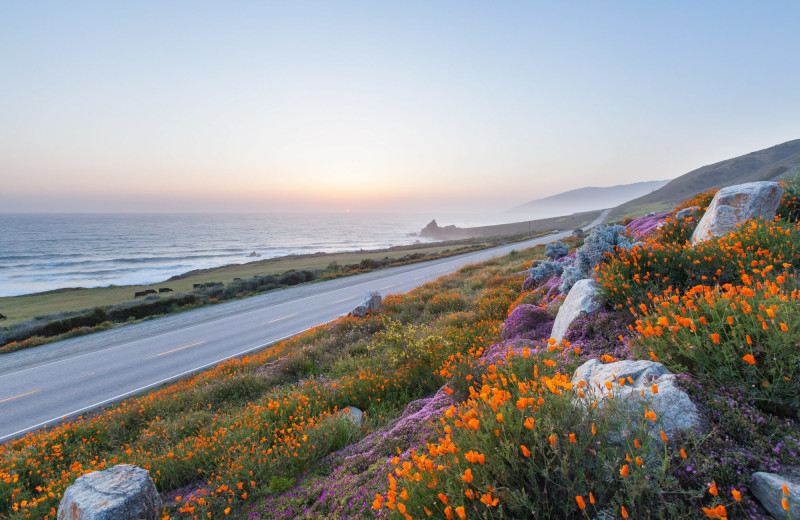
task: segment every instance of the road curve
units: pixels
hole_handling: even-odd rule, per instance
[[[0,442],[20,436],[30,431],[80,414],[212,366],[224,360],[254,351],[345,314],[354,308],[369,290],[378,290],[382,295],[405,292],[469,264],[504,255],[512,250],[525,248],[567,237],[571,231],[559,233],[463,255],[380,270],[344,278],[296,287],[182,313],[0,356]],[[600,225],[608,214],[607,210],[584,229]]]

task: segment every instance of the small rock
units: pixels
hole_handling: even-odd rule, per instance
[[[599,308],[601,303],[598,297],[599,284],[589,279],[585,279],[575,282],[563,303],[559,309],[550,336],[558,341],[562,340],[570,324],[582,313],[589,313]]]
[[[744,184],[732,186],[719,190],[713,199],[708,209],[692,234],[691,243],[696,244],[712,238],[722,236],[733,231],[738,224],[754,218],[773,219],[783,194],[783,190],[779,184],[774,182],[753,182]]]
[[[774,518],[783,520],[787,518],[787,514],[782,505],[782,499],[786,498],[789,504],[789,518],[792,520],[800,520],[800,481],[792,480],[778,474],[763,472],[756,472],[751,476],[752,482],[750,489],[759,501]],[[789,492],[788,496],[783,493],[782,485],[786,485]]]
[[[604,383],[613,382],[614,400],[625,404],[629,409],[632,416],[631,423],[635,424],[641,421],[644,408],[654,411],[657,419],[655,423],[648,421],[651,426],[650,435],[655,438],[660,438],[660,429],[670,437],[672,433],[697,428],[700,424],[700,417],[696,407],[687,394],[675,386],[675,376],[660,363],[642,360],[638,361],[621,361],[604,364],[593,358],[577,368],[572,384],[576,385],[582,380],[588,384],[583,390],[585,395],[597,400],[600,409],[607,400],[609,392]],[[626,379],[624,387],[619,385],[619,378]],[[657,385],[657,393],[652,393],[652,385]]]
[[[109,470],[92,472],[80,477],[65,491],[57,512],[57,520],[157,520],[162,506],[161,500],[148,471],[133,465],[124,464],[115,466]]]
[[[361,426],[363,422],[364,413],[359,409],[355,407],[349,406],[342,410],[342,415],[350,419],[354,422],[356,426]]]
[[[699,206],[693,206],[686,208],[679,211],[675,214],[675,220],[682,220],[688,218],[692,216],[699,210]]]
[[[378,291],[368,291],[366,294],[365,299],[348,315],[358,317],[363,317],[371,312],[381,308],[382,304],[382,298]]]

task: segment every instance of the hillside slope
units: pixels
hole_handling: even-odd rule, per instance
[[[509,213],[549,212],[554,210],[564,212],[565,207],[578,207],[585,211],[613,207],[656,190],[667,184],[670,180],[661,180],[659,181],[646,181],[607,187],[585,187],[534,200],[510,209]]]
[[[704,166],[676,178],[658,190],[622,204],[614,209],[609,216],[609,220],[618,220],[628,216],[636,216],[652,211],[664,211],[670,209],[681,201],[705,190],[749,182],[771,180],[781,180],[791,176],[800,165],[800,139],[796,139],[772,147]]]

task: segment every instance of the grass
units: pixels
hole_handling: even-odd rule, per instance
[[[221,517],[227,508],[241,509],[254,499],[269,496],[278,477],[294,482],[310,469],[319,467],[325,457],[397,417],[408,403],[437,391],[446,380],[432,372],[449,356],[469,348],[486,347],[499,337],[500,326],[521,285],[523,264],[543,254],[543,246],[465,269],[404,295],[387,296],[385,314],[361,320],[343,318],[244,358],[227,361],[211,370],[68,423],[34,433],[0,447],[0,516],[52,518],[62,491],[80,474],[126,461],[150,469],[161,492],[172,493],[188,486],[194,490],[193,500],[173,500],[168,507],[169,515],[193,517],[189,511]],[[347,405],[360,407],[367,415],[366,427],[354,430],[341,421],[336,411]]]
[[[236,278],[270,275],[279,275],[291,270],[325,270],[333,263],[342,266],[373,260],[398,259],[411,254],[419,254],[430,256],[456,254],[529,238],[521,235],[502,236],[448,241],[431,244],[418,244],[371,251],[293,255],[193,271],[172,278],[163,282],[146,285],[111,286],[94,288],[67,288],[44,292],[10,297],[0,297],[0,312],[8,318],[1,323],[6,326],[38,316],[120,304],[133,300],[134,293],[148,289],[156,290],[167,287],[173,289],[174,293],[187,293],[192,291],[193,285],[214,282],[229,284]],[[370,269],[362,269],[358,272],[363,272]],[[537,236],[545,233],[530,235]]]
[[[42,315],[117,304],[133,300],[134,292],[168,287],[177,292],[190,292],[195,283],[221,282],[228,284],[235,278],[245,278],[257,275],[281,274],[292,269],[324,269],[333,261],[341,265],[358,263],[365,259],[399,258],[410,253],[436,254],[448,249],[452,250],[465,244],[425,244],[379,251],[302,255],[296,255],[201,270],[183,275],[179,279],[146,285],[114,286],[91,288],[62,289],[26,295],[7,297],[0,297],[0,312],[8,317],[3,323],[5,325]]]
[[[54,518],[60,495],[79,475],[125,462],[148,468],[166,502],[161,518],[188,519],[225,517],[254,519],[426,518],[467,519],[490,518],[645,518],[649,519],[768,518],[748,488],[753,471],[776,472],[796,462],[800,447],[797,423],[797,279],[793,271],[799,254],[779,235],[797,224],[753,221],[739,228],[745,234],[708,241],[693,266],[708,279],[692,280],[669,255],[645,292],[629,289],[645,278],[660,235],[644,239],[647,247],[606,255],[594,276],[606,285],[612,305],[580,319],[562,344],[550,339],[542,324],[551,321],[562,298],[548,289],[547,279],[520,291],[531,261],[545,257],[543,245],[468,267],[404,294],[387,296],[382,312],[363,319],[344,318],[252,354],[82,418],[39,431],[0,446],[0,518]],[[570,379],[576,368],[588,360],[643,359],[658,359],[680,373],[675,383],[689,394],[702,416],[703,429],[668,434],[656,430],[657,418],[647,404],[659,391],[653,386],[642,392],[644,409],[630,406],[621,389],[626,380],[608,381],[598,392]],[[719,255],[729,244],[731,254],[744,258],[753,246],[754,259],[719,274]],[[339,412],[351,405],[365,411],[365,423],[357,426]],[[685,236],[671,227],[669,236]]]

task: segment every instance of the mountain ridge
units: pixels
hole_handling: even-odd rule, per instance
[[[633,183],[602,187],[591,186],[574,189],[530,201],[507,210],[506,213],[540,212],[549,212],[555,209],[560,210],[566,205],[580,205],[583,211],[611,208],[660,188],[669,183],[671,179],[653,181],[641,181]]]
[[[795,139],[774,146],[703,166],[673,179],[657,190],[621,204],[613,209],[608,219],[614,221],[629,216],[639,216],[650,211],[667,211],[682,201],[704,191],[749,182],[759,181],[782,180],[791,176],[800,166],[800,139]]]

